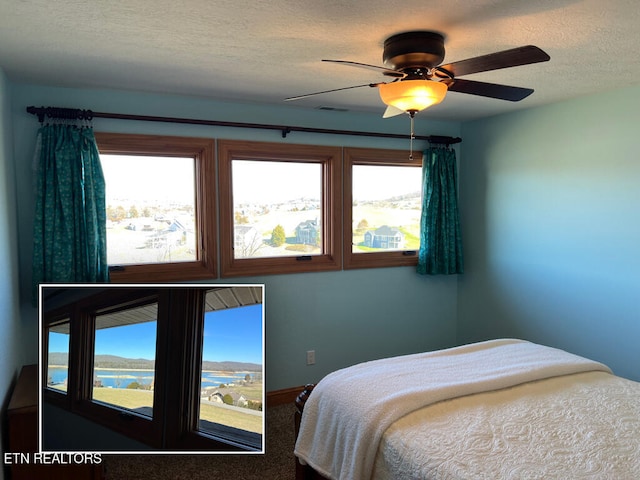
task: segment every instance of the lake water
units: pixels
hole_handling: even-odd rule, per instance
[[[120,388],[125,388],[133,382],[143,385],[149,385],[153,382],[154,372],[147,370],[100,370],[95,370],[94,379],[100,380],[103,387]],[[244,379],[247,372],[235,372],[231,373],[215,372],[202,372],[202,387],[215,387],[221,384],[237,383],[239,381]],[[63,384],[67,381],[68,372],[66,368],[58,368],[50,367],[48,370],[48,376],[53,384]],[[256,373],[248,373],[253,376]]]

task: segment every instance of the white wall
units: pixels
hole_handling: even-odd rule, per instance
[[[459,341],[464,342],[500,336],[516,336],[560,347],[605,362],[621,375],[640,380],[640,196],[640,169],[638,133],[640,122],[640,86],[576,99],[539,108],[464,124],[460,190],[467,273],[459,278]]]
[[[609,363],[617,373],[639,380],[637,344],[640,337],[640,223],[638,214],[640,174],[635,133],[640,120],[640,88],[636,87],[465,124],[418,121],[418,134],[461,135],[460,186],[466,273],[459,277],[419,277],[409,268],[399,268],[253,277],[241,281],[266,283],[267,388],[273,390],[316,381],[328,372],[359,361],[501,336],[516,336],[564,348]],[[37,361],[37,314],[29,304],[32,205],[30,165],[37,120],[24,112],[27,105],[69,106],[105,111],[363,130],[405,132],[407,122],[388,123],[372,116],[233,105],[197,99],[117,92],[63,89],[9,84],[0,74],[0,187],[0,233],[0,259],[3,263],[0,291],[0,308],[5,309],[0,348],[3,359],[0,386],[5,392],[22,360],[16,346],[27,350],[24,361]],[[299,134],[281,140],[280,133],[139,122],[96,120],[95,130],[238,138],[285,142],[405,148],[404,141]],[[24,334],[17,316],[17,251],[21,273]],[[304,351],[316,349],[317,365],[306,367]],[[12,112],[8,114],[8,88],[12,88]],[[11,124],[14,132],[15,156],[12,152]],[[14,231],[18,225],[19,253]]]
[[[12,387],[22,364],[27,360],[23,356],[21,347],[22,333],[19,312],[18,248],[17,243],[16,200],[15,177],[13,159],[12,124],[10,110],[10,85],[4,73],[0,67],[0,399],[3,415],[8,404]],[[9,450],[6,441],[6,423],[3,418],[0,422],[2,426],[2,436],[0,440],[0,451],[5,452]],[[0,479],[3,479],[3,472],[0,468]]]
[[[234,282],[264,283],[266,287],[266,366],[267,390],[278,390],[317,381],[330,371],[362,361],[392,355],[446,347],[455,344],[457,286],[455,277],[446,278],[418,276],[412,267],[403,267],[230,279]],[[161,123],[96,119],[93,126],[96,131],[123,132],[256,140],[274,142],[402,149],[408,149],[409,119],[402,116],[384,120],[378,115],[355,113],[316,111],[289,106],[279,107],[218,102],[200,99],[115,91],[68,89],[15,84],[12,98],[18,203],[21,285],[24,320],[28,323],[29,335],[23,343],[33,359],[37,359],[37,314],[29,304],[33,209],[31,161],[38,120],[24,111],[28,105],[86,108],[96,111],[324,128],[406,134],[407,138],[397,140],[380,138],[327,135],[294,132],[284,140],[279,131],[241,129]],[[416,119],[416,135],[460,135],[459,123],[429,121],[426,115]],[[316,350],[316,365],[306,366],[306,350]],[[416,149],[424,148],[425,142],[416,142]]]

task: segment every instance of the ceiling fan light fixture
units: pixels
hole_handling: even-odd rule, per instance
[[[381,99],[386,105],[395,107],[406,112],[416,112],[437,104],[441,102],[445,97],[447,92],[447,85],[442,82],[431,80],[405,80],[378,85],[378,88]]]

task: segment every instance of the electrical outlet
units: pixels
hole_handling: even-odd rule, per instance
[[[307,351],[307,365],[314,365],[315,363],[315,350],[311,350]]]

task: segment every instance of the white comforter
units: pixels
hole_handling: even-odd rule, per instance
[[[472,394],[502,389],[536,380],[589,371],[611,372],[606,366],[563,351],[519,340],[504,339],[478,343],[450,349],[368,362],[334,372],[318,383],[306,404],[295,449],[296,455],[326,477],[336,480],[363,480],[371,478],[377,451],[383,434],[392,423],[410,413],[440,401]]]
[[[378,451],[373,477],[377,480],[535,480],[640,480],[640,383],[602,372],[586,372],[532,382],[506,389],[462,397],[437,403],[407,415],[390,426],[384,434]]]

